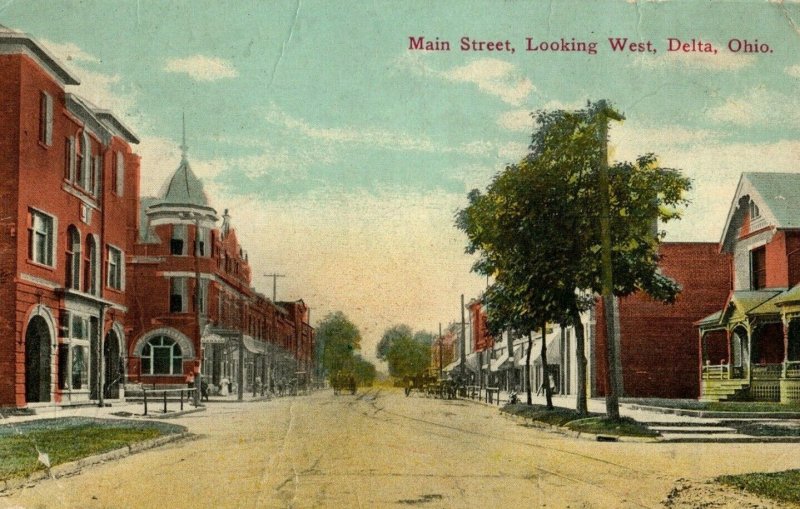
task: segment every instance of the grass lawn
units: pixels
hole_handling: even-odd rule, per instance
[[[39,453],[47,454],[51,466],[57,465],[123,447],[129,444],[184,430],[183,427],[165,423],[91,419],[87,418],[66,418],[38,420],[0,426],[0,480],[27,475],[46,467],[39,461]]]
[[[721,483],[739,488],[751,493],[777,500],[787,502],[800,503],[800,470],[788,470],[788,471],[769,473],[754,473],[738,475],[722,476],[717,478],[716,481]]]
[[[502,411],[519,416],[523,416],[538,422],[556,426],[564,426],[572,430],[586,433],[641,437],[657,437],[658,433],[649,429],[645,426],[630,418],[624,417],[617,421],[608,420],[604,415],[594,414],[581,416],[576,410],[558,407],[548,410],[545,405],[537,405],[518,404],[504,406]]]

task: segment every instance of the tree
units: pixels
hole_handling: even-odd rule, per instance
[[[362,386],[371,386],[373,383],[377,375],[376,367],[371,363],[360,356],[355,356],[354,365],[353,369],[355,378],[358,384]]]
[[[355,363],[354,353],[360,348],[361,337],[357,327],[340,311],[330,313],[319,323],[316,332],[316,339],[323,344],[322,359],[322,366],[331,377],[341,371],[352,371]]]
[[[410,326],[403,324],[398,324],[387,329],[382,336],[376,348],[376,355],[378,359],[385,360],[391,346],[396,339],[404,337],[413,337],[413,332]]]
[[[603,285],[601,214],[597,204],[601,202],[600,179],[606,160],[607,119],[616,115],[603,100],[576,111],[538,112],[529,154],[517,164],[510,165],[496,175],[484,194],[474,189],[469,195],[469,205],[457,213],[456,226],[468,235],[467,252],[479,254],[472,271],[495,278],[483,296],[487,311],[489,328],[494,333],[509,329],[525,334],[538,329],[544,331],[548,322],[575,326],[578,363],[578,411],[586,413],[586,364],[581,313],[594,304],[594,295],[601,292]],[[618,162],[608,167],[608,227],[614,296],[625,296],[641,289],[664,303],[673,301],[680,289],[676,283],[658,272],[658,246],[665,233],[657,230],[657,220],[664,222],[681,217],[678,207],[687,204],[684,195],[691,183],[676,170],[660,167],[654,154],[647,154],[632,162]],[[618,418],[618,409],[609,408],[609,417]],[[550,406],[550,392],[547,386],[546,395]],[[543,341],[543,358],[547,348]]]
[[[430,364],[430,347],[417,341],[413,337],[405,336],[397,338],[393,341],[387,353],[386,359],[389,365],[389,372],[391,376],[399,378],[410,377],[415,377],[423,374]]]

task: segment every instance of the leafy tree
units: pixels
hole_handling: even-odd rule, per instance
[[[433,345],[434,341],[436,341],[438,337],[432,333],[424,331],[418,331],[414,333],[413,338],[415,341],[428,347],[429,349]]]
[[[392,344],[396,339],[404,337],[413,337],[413,330],[408,325],[402,324],[398,324],[387,329],[384,333],[376,348],[376,355],[378,359],[385,360]]]
[[[316,332],[316,338],[323,344],[322,359],[322,365],[326,372],[332,376],[341,371],[352,371],[355,362],[354,353],[360,348],[361,336],[357,327],[340,311],[330,313],[319,323]]]
[[[575,326],[578,363],[578,411],[586,412],[586,367],[583,332],[580,313],[592,305],[603,284],[601,253],[600,177],[606,161],[606,123],[611,111],[603,100],[576,111],[538,112],[529,154],[519,163],[511,165],[496,175],[484,194],[474,189],[469,195],[469,206],[457,213],[456,226],[468,235],[467,252],[479,254],[472,271],[495,278],[483,296],[487,311],[489,328],[494,333],[509,329],[524,334],[537,330],[545,331],[548,322]],[[677,170],[659,167],[654,154],[647,154],[632,162],[618,162],[607,168],[609,177],[609,202],[610,260],[613,271],[613,294],[623,297],[641,289],[664,303],[673,301],[679,290],[678,284],[658,272],[658,246],[665,232],[656,230],[657,220],[664,222],[681,217],[678,208],[686,204],[684,195],[691,183]],[[546,341],[542,342],[542,359],[546,366]],[[618,417],[618,409],[609,408],[609,417]],[[551,395],[547,383],[546,396],[550,407]]]
[[[405,336],[394,339],[385,358],[388,362],[390,375],[398,378],[419,376],[430,366],[430,356],[431,352],[430,347],[417,341],[413,337]]]
[[[371,386],[376,378],[377,374],[376,368],[373,364],[359,356],[356,355],[353,370],[357,383],[362,386]]]

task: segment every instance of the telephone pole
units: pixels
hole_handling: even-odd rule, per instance
[[[273,274],[264,274],[265,277],[272,277],[273,279],[273,303],[277,302],[276,299],[277,282],[277,278],[282,277],[287,277],[285,276],[287,275],[283,274],[271,273]]]

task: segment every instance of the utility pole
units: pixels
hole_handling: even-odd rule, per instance
[[[238,347],[237,393],[237,401],[243,401],[244,391],[244,340],[245,318],[245,296],[242,290],[240,294],[240,321]]]
[[[442,380],[443,378],[443,346],[442,325],[439,321],[439,379]]]
[[[283,274],[271,273],[273,274],[264,274],[265,277],[272,277],[273,279],[273,303],[277,302],[276,298],[277,282],[277,278],[282,277],[287,277],[285,276],[287,275]]]
[[[619,401],[622,391],[622,374],[619,349],[619,319],[617,311],[617,302],[613,292],[613,272],[611,250],[609,173],[608,160],[608,120],[615,120],[619,121],[624,118],[609,107],[605,101],[601,101],[600,105],[602,109],[599,114],[600,129],[599,134],[601,146],[601,157],[599,171],[600,215],[601,257],[601,288],[604,316],[606,324],[607,340],[608,383],[606,405],[608,417],[612,419],[619,419]]]
[[[199,238],[200,228],[200,215],[193,212],[191,216],[194,220],[195,226],[195,248],[194,252],[195,292],[196,335],[197,345],[198,350],[196,355],[195,380],[194,403],[195,407],[200,407],[202,400],[202,318],[201,301],[202,297],[201,278],[199,264],[199,259],[201,255]]]
[[[460,362],[460,373],[463,384],[466,379],[465,367],[466,361],[466,330],[465,309],[464,294],[461,294],[461,339]]]

